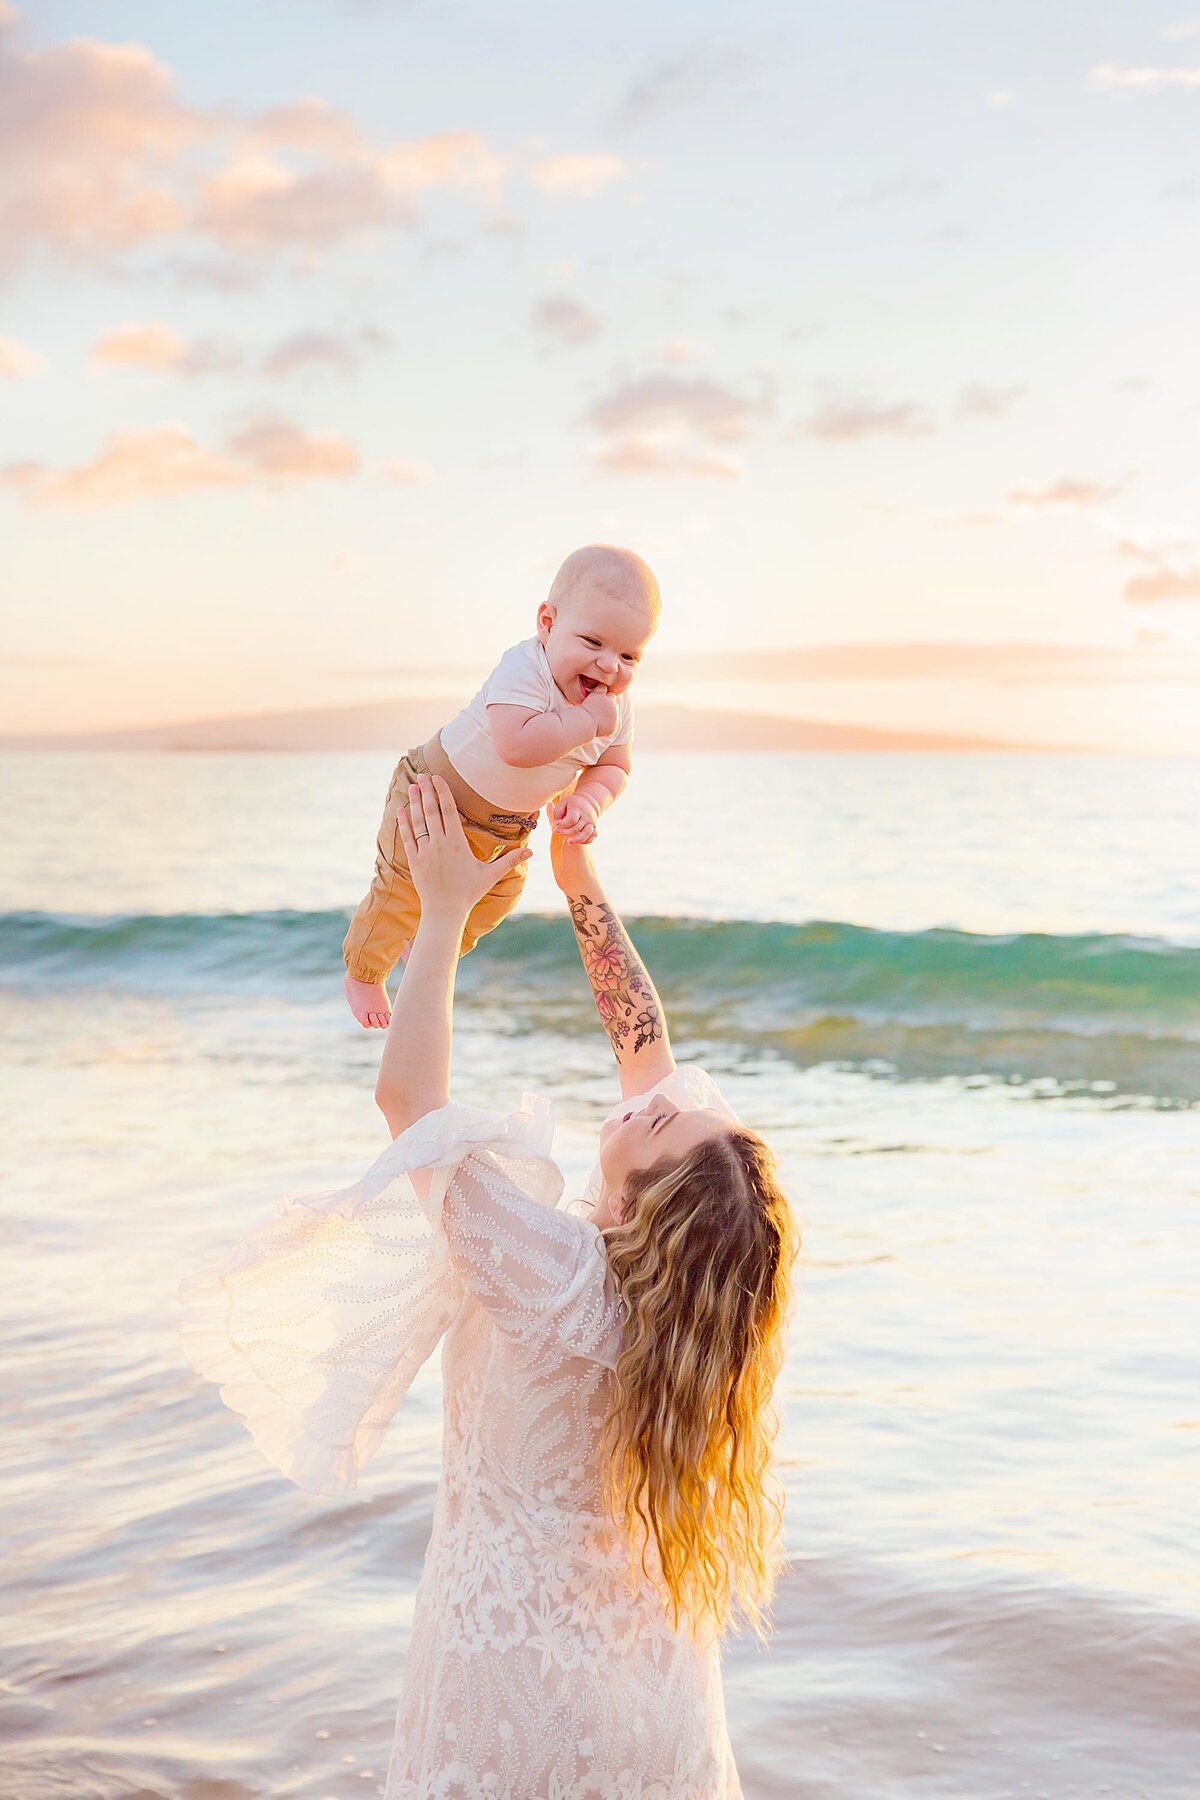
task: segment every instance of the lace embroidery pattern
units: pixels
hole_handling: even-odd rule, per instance
[[[562,1176],[551,1158],[549,1104],[532,1097],[506,1119],[451,1103],[403,1132],[350,1188],[283,1202],[217,1265],[180,1283],[182,1345],[196,1370],[216,1383],[270,1462],[312,1494],[352,1491],[417,1370],[444,1336],[444,1467],[402,1686],[386,1789],[387,1800],[741,1800],[726,1730],[718,1651],[673,1630],[650,1583],[631,1584],[625,1547],[606,1536],[600,1499],[599,1441],[620,1342],[621,1312],[595,1226],[561,1204]],[[725,1104],[704,1072],[681,1067],[662,1085],[683,1106]]]
[[[718,1652],[673,1629],[651,1584],[630,1582],[626,1547],[605,1531],[600,1499],[598,1447],[620,1335],[617,1303],[596,1229],[570,1213],[531,1206],[485,1153],[467,1156],[448,1186],[441,1212],[452,1266],[469,1295],[445,1340],[443,1476],[426,1565],[418,1593],[386,1792],[392,1800],[737,1800],[741,1793],[726,1732]]]

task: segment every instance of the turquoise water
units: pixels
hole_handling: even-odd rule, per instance
[[[792,1555],[768,1652],[737,1639],[726,1659],[730,1725],[749,1800],[990,1800],[1026,1794],[1192,1797],[1200,1712],[1200,1593],[1189,1557],[1197,1493],[1200,1255],[1200,865],[1196,765],[1142,758],[645,758],[597,853],[667,998],[679,1054],[704,1062],[778,1149],[806,1238],[780,1438]],[[375,756],[9,756],[1,764],[0,991],[5,1119],[3,1346],[8,1455],[0,1482],[3,1791],[31,1800],[50,1795],[344,1798],[382,1785],[407,1622],[437,1475],[437,1369],[426,1371],[356,1497],[316,1503],[281,1482],[182,1359],[174,1334],[174,1287],[284,1194],[326,1187],[376,1154],[383,1130],[369,1100],[380,1041],[356,1030],[336,991],[342,923],[364,884],[388,762]],[[539,846],[526,909],[463,963],[455,1078],[460,1096],[503,1109],[525,1088],[553,1096],[568,1180],[583,1182],[613,1077]]]
[[[822,920],[803,925],[634,917],[629,923],[676,1021],[743,1045],[769,1046],[803,1066],[834,1060],[900,1076],[983,1073],[1059,1084],[1062,1092],[1083,1090],[1187,1105],[1200,1097],[1200,948],[1149,938],[1099,934],[987,936],[945,929],[901,934]],[[253,914],[120,914],[97,918],[19,912],[0,919],[0,954],[11,988],[31,991],[68,979],[111,992],[248,995],[280,988],[318,1000],[337,986],[346,911],[299,913],[280,910]],[[519,989],[505,995],[514,1016],[549,1019],[566,1035],[593,1031],[592,1018],[577,1005],[577,950],[565,918],[526,913],[482,943],[463,971],[459,995],[467,1007],[494,1002],[519,968]]]

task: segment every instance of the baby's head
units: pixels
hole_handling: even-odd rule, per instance
[[[662,604],[656,579],[646,563],[633,552],[616,546],[594,545],[575,550],[562,564],[537,615],[537,634],[545,649],[555,683],[569,701],[577,705],[598,686],[616,696],[629,687],[642,654],[658,624]]]

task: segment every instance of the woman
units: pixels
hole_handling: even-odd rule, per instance
[[[498,869],[475,861],[446,784],[422,776],[401,829],[423,910],[388,1031],[375,1094],[395,1141],[357,1185],[338,1194],[286,1203],[218,1268],[183,1284],[185,1346],[279,1468],[315,1493],[351,1489],[419,1366],[445,1332],[443,1473],[405,1668],[387,1800],[544,1800],[603,1795],[644,1800],[730,1800],[741,1793],[725,1726],[717,1639],[735,1604],[759,1626],[775,1572],[781,1507],[769,1479],[772,1385],[780,1363],[795,1232],[765,1144],[742,1127],[703,1072],[675,1066],[657,993],[597,880],[589,852],[555,839],[554,861],[602,1018],[614,1047],[624,1101],[604,1125],[589,1217],[558,1208],[563,1181],[550,1156],[549,1106],[531,1099],[505,1120],[449,1103],[452,997],[464,920]]]

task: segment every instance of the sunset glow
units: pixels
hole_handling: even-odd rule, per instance
[[[804,13],[764,0],[730,19],[713,8],[617,6],[588,52],[530,3],[503,12],[328,4],[288,12],[209,7],[202,34],[180,10],[64,3],[0,11],[1,498],[7,624],[0,681],[6,733],[24,737],[343,706],[428,691],[433,667],[483,667],[526,629],[553,569],[576,542],[629,542],[659,571],[666,613],[644,676],[664,702],[1047,744],[1200,751],[1200,556],[1196,440],[1200,361],[1192,315],[1198,43],[1157,6],[1102,20],[1079,0],[1045,15],[1013,3],[987,17],[918,5]],[[894,667],[875,681],[737,685],[670,674],[692,652],[876,645]],[[968,680],[909,676],[901,651],[915,644],[1071,647],[1053,684],[1023,667]]]

